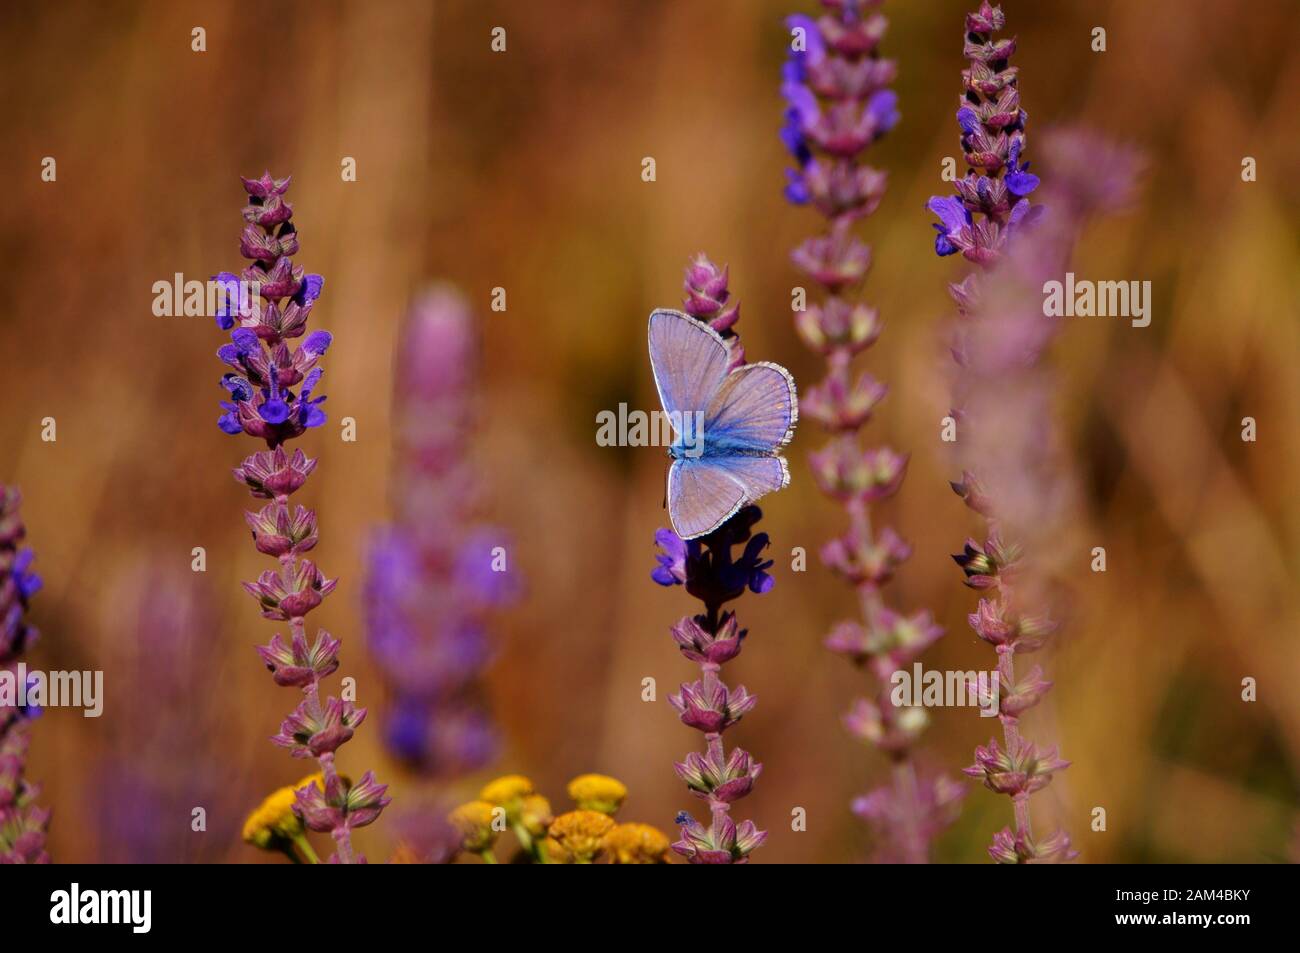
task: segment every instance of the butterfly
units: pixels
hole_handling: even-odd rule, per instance
[[[681,312],[659,308],[650,315],[648,332],[650,361],[660,400],[676,434],[668,453],[672,460],[667,477],[667,504],[674,531],[684,540],[711,534],[745,505],[789,484],[789,465],[779,450],[791,440],[797,420],[797,399],[794,378],[784,367],[766,362],[747,364],[728,371],[731,355],[721,335],[709,326]]]

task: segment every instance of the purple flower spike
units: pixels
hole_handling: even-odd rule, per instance
[[[932,199],[928,207],[941,217],[939,254],[958,252],[977,267],[948,288],[962,318],[951,349],[958,366],[953,416],[961,421],[964,471],[950,487],[988,526],[984,542],[969,538],[953,559],[980,598],[967,620],[973,632],[996,651],[998,682],[996,699],[987,686],[972,685],[984,709],[995,704],[1004,739],[978,747],[967,775],[1010,800],[1014,825],[995,834],[988,853],[996,863],[1066,862],[1078,856],[1064,831],[1036,840],[1031,825],[1030,798],[1069,765],[1051,748],[1040,747],[1023,735],[1019,719],[1053,687],[1039,666],[1017,673],[1017,656],[1039,649],[1058,627],[1040,601],[1050,589],[1051,572],[1025,556],[1049,548],[1068,520],[1068,480],[1044,449],[1057,442],[1050,425],[1051,377],[1040,365],[1054,331],[1042,318],[1042,281],[1067,271],[1074,240],[1088,214],[1107,207],[1117,192],[1126,193],[1136,166],[1132,156],[1080,131],[1064,135],[1047,153],[1065,184],[1055,187],[1051,218],[1027,197],[1042,185],[1025,160],[1027,114],[1021,103],[1020,70],[1010,64],[1016,40],[996,36],[1006,26],[1003,11],[985,0],[965,19],[962,45],[969,66],[963,71],[958,119],[967,174],[955,183],[955,196]],[[1039,232],[1031,243],[1018,240],[1032,228]]]
[[[219,349],[219,357],[239,373],[227,375],[222,384],[232,393],[232,402],[225,402],[218,426],[232,436],[242,432],[265,440],[272,449],[325,422],[325,413],[318,408],[324,397],[310,398],[322,372],[315,365],[333,340],[327,331],[315,331],[295,350],[285,342],[303,335],[313,305],[323,289],[323,277],[305,274],[290,258],[298,249],[297,234],[290,219],[291,208],[280,200],[289,182],[264,176],[256,180],[244,180],[252,203],[244,212],[248,222],[241,236],[241,252],[254,262],[238,276],[226,271],[215,276],[224,291],[216,319],[222,328],[232,328],[232,343]],[[291,389],[300,383],[302,387],[296,396]]]
[[[825,295],[795,316],[796,328],[804,342],[825,360],[825,377],[807,391],[801,409],[824,427],[831,440],[808,458],[818,488],[845,508],[846,529],[822,547],[822,562],[854,588],[854,603],[863,607],[863,619],[840,623],[825,641],[826,648],[849,658],[876,681],[877,701],[863,700],[847,717],[856,734],[884,753],[893,766],[894,785],[868,796],[890,801],[889,816],[861,815],[875,827],[878,855],[902,862],[926,862],[931,841],[943,824],[927,824],[924,793],[944,781],[918,777],[910,752],[924,726],[895,717],[887,696],[895,660],[916,657],[942,633],[924,612],[909,617],[888,608],[880,591],[911,553],[905,541],[890,527],[872,528],[871,504],[898,493],[907,471],[908,454],[864,446],[860,433],[890,389],[867,372],[854,373],[852,359],[879,339],[883,326],[878,313],[857,296],[871,263],[871,249],[855,235],[855,225],[872,214],[884,198],[887,176],[868,163],[868,152],[900,122],[897,94],[891,87],[897,68],[879,49],[888,24],[877,3],[825,0],[828,11],[816,21],[796,14],[786,22],[807,32],[812,55],[793,52],[783,76],[782,96],[790,105],[782,138],[800,143],[799,170],[787,172],[786,197],[796,204],[812,206],[826,222],[823,232],[801,242],[791,254],[794,265],[820,286]],[[939,255],[954,255],[976,239],[970,232],[971,217],[958,197],[931,200],[929,207],[937,215],[935,247]],[[979,132],[979,114],[965,105],[956,115],[965,135]]]
[[[392,487],[394,523],[373,530],[366,553],[365,614],[369,647],[388,688],[390,704],[384,715],[384,742],[391,752],[426,777],[446,779],[483,767],[497,754],[499,740],[479,682],[495,651],[488,622],[494,613],[518,599],[522,587],[508,538],[500,529],[478,521],[472,503],[481,480],[467,452],[473,432],[479,350],[473,311],[460,293],[445,285],[434,285],[414,299],[405,317],[397,353],[393,400],[395,475]]]
[[[766,837],[748,820],[738,825],[729,817],[732,805],[748,795],[761,768],[746,751],[734,749],[728,754],[721,734],[754,708],[757,700],[742,686],[730,688],[722,681],[720,668],[739,654],[747,635],[733,612],[722,607],[749,592],[760,595],[773,589],[772,560],[763,557],[770,543],[766,533],[754,531],[763,514],[756,505],[743,506],[711,534],[685,541],[667,527],[655,532],[656,564],[649,575],[656,584],[666,587],[680,586],[702,604],[703,611],[681,618],[671,629],[672,638],[684,658],[699,665],[701,678],[684,684],[668,699],[683,724],[703,734],[704,753],[691,753],[674,768],[691,792],[709,803],[711,822],[708,829],[683,815],[683,839],[672,846],[695,863],[741,863]],[[741,314],[730,289],[728,268],[719,268],[702,253],[692,260],[686,271],[684,311],[718,331],[729,349],[731,369],[745,364],[745,352],[735,328]],[[816,65],[823,55],[820,47],[787,65],[787,77]],[[806,104],[809,97],[800,92],[796,97]]]
[[[289,506],[289,497],[303,486],[317,464],[300,450],[287,451],[285,444],[326,421],[318,405],[326,398],[312,396],[324,373],[319,364],[334,340],[327,331],[306,331],[310,313],[323,288],[323,279],[291,261],[300,245],[291,206],[284,198],[291,181],[266,174],[242,181],[248,197],[240,240],[240,252],[250,263],[241,273],[221,272],[216,277],[222,292],[216,323],[231,336],[216,354],[231,370],[220,380],[230,399],[222,401],[218,427],[232,436],[242,433],[264,441],[268,449],[250,454],[232,473],[255,499],[269,501],[259,510],[244,515],[258,551],[279,561],[279,569],[263,571],[256,581],[242,585],[258,601],[263,617],[290,624],[288,643],[278,634],[256,651],[278,685],[300,689],[304,697],[271,741],[288,749],[293,757],[318,759],[325,783],[297,790],[295,808],[310,830],[331,834],[336,846],[330,862],[364,863],[351,847],[350,830],[374,821],[389,800],[369,772],[351,788],[335,767],[336,751],[352,738],[367,712],[333,696],[322,701],[321,682],[338,670],[340,642],[321,629],[309,644],[304,619],[338,585],[304,556],[318,543],[317,513],[301,505]]]
[[[956,116],[962,132],[961,145],[970,173],[956,184],[957,197],[932,198],[928,206],[941,218],[934,250],[942,257],[960,252],[968,261],[990,268],[1004,256],[1015,231],[1035,221],[1040,210],[1032,211],[1025,197],[1037,188],[1041,180],[1028,171],[1029,162],[1019,162],[1025,143],[1026,113],[1020,107],[1017,69],[1006,64],[1015,49],[1015,40],[996,40],[991,37],[1005,20],[1000,8],[984,2],[978,13],[968,16],[968,33],[964,48],[971,65],[963,74],[965,87]],[[966,215],[964,223],[958,220],[948,203],[956,202]],[[937,207],[941,202],[947,206],[946,212]]]

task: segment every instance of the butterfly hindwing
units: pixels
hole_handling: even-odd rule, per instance
[[[710,533],[737,512],[747,499],[746,489],[715,461],[702,458],[676,460],[670,468],[668,478],[668,509],[674,531],[683,539],[690,539]]]

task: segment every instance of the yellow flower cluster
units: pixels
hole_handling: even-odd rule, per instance
[[[492,830],[492,809],[501,809],[523,848],[539,863],[590,863],[603,859],[616,864],[667,863],[669,839],[653,826],[637,823],[616,824],[613,818],[629,794],[625,785],[613,777],[586,773],[573,779],[566,788],[577,809],[553,817],[550,802],[536,791],[533,781],[521,775],[506,775],[483,786],[478,799],[456,809],[448,818],[462,836],[462,848],[492,861],[490,853],[499,832]]]

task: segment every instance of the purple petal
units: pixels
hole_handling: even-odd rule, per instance
[[[325,423],[327,419],[327,415],[319,408],[316,402],[305,405],[304,410],[303,424],[307,427],[316,427]]]
[[[302,349],[310,353],[318,355],[323,355],[332,343],[332,336],[329,332],[322,330],[311,332],[302,344]]]
[[[247,354],[259,347],[259,340],[256,334],[251,329],[245,328],[240,328],[232,333],[231,337],[233,344],[241,354]]]
[[[935,243],[935,250],[937,255],[944,257],[955,253],[958,251],[957,247],[950,242],[942,226],[938,223],[931,223],[937,232]]]
[[[892,90],[885,89],[877,92],[869,99],[867,108],[875,120],[876,125],[881,133],[889,132],[899,121],[900,115],[897,109],[897,94]]]
[[[809,88],[800,84],[785,84],[782,88],[782,94],[789,104],[801,125],[806,127],[816,122],[820,114],[820,109],[815,96]]]
[[[784,189],[784,194],[787,200],[796,205],[803,205],[808,203],[811,197],[807,186],[802,176],[796,169],[786,169],[787,184]]]
[[[265,421],[272,424],[279,424],[287,420],[290,411],[288,406],[284,401],[277,399],[272,399],[264,402],[258,409],[259,416]]]
[[[308,398],[321,379],[323,372],[322,368],[314,368],[307,376],[304,380],[302,386],[302,399]]]
[[[245,401],[252,398],[252,388],[248,381],[233,374],[228,374],[222,377],[222,386],[229,391],[235,401]]]
[[[927,208],[939,217],[948,233],[957,231],[970,222],[969,214],[958,197],[932,197],[927,204]]]
[[[677,581],[673,574],[665,566],[658,566],[651,572],[652,580],[662,586],[666,587],[675,585]]]
[[[323,289],[323,276],[316,274],[307,274],[298,293],[293,300],[302,307],[312,304],[320,295]]]
[[[1006,174],[1005,180],[1008,190],[1016,196],[1024,196],[1030,194],[1038,187],[1040,180],[1038,176],[1023,171]]]

